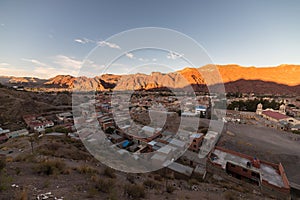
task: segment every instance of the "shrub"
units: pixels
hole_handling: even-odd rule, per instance
[[[1,158],[0,156],[0,172],[4,169],[6,165],[6,161],[5,158]]]
[[[152,189],[160,187],[159,186],[159,184],[155,181],[151,179],[148,179],[144,181],[143,184],[144,186],[149,188]]]
[[[108,177],[111,178],[116,178],[115,171],[114,169],[107,167],[106,167],[103,174]]]
[[[155,180],[158,181],[162,181],[163,179],[159,174],[155,174],[154,177]]]
[[[97,173],[97,170],[93,168],[86,165],[82,165],[82,166],[76,168],[76,172],[77,171],[81,174],[92,174]]]
[[[23,189],[23,190],[16,193],[15,199],[18,200],[28,200],[29,198],[28,197],[28,193],[27,189]]]
[[[171,185],[167,185],[166,187],[166,191],[169,193],[173,193],[176,189],[175,187]]]
[[[124,187],[124,194],[126,194],[129,198],[136,199],[144,198],[145,196],[145,189],[143,185],[131,184],[126,184]]]
[[[30,154],[21,154],[14,158],[14,162],[36,162],[36,158],[34,154],[28,153]]]
[[[61,161],[57,160],[47,160],[38,164],[38,166],[36,168],[37,173],[40,174],[50,175],[58,173],[63,173],[63,172],[65,168],[65,163]]]
[[[115,182],[111,179],[105,179],[101,178],[103,179],[98,179],[96,182],[96,189],[100,191],[105,193],[109,193],[113,188],[115,184]]]
[[[224,195],[225,199],[228,200],[233,200],[237,199],[236,194],[232,191],[227,190]]]
[[[195,179],[190,179],[189,178],[188,183],[190,186],[195,185],[199,185],[199,182]]]
[[[135,183],[135,179],[134,175],[130,174],[128,174],[126,178],[130,183],[134,184]]]

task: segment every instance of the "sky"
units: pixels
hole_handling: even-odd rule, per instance
[[[183,33],[201,45],[209,57],[211,62],[217,64],[237,64],[245,66],[256,66],[260,67],[275,66],[282,64],[300,64],[300,28],[299,24],[300,14],[300,1],[294,0],[254,0],[250,1],[242,0],[212,0],[208,1],[194,0],[184,1],[175,0],[153,1],[137,0],[109,0],[105,1],[97,0],[76,1],[70,0],[30,0],[24,1],[0,0],[0,75],[29,76],[48,78],[60,74],[68,74],[77,76],[82,65],[86,59],[91,66],[102,68],[108,63],[96,63],[92,60],[87,59],[91,51],[97,47],[106,49],[108,51],[120,51],[125,48],[119,44],[106,41],[114,35],[130,29],[146,27],[158,27],[170,29]],[[116,62],[110,72],[122,74],[129,72],[131,66],[143,66],[148,64],[154,66],[160,63],[162,58],[170,60],[169,66],[176,66],[173,70],[183,68],[189,64],[178,61],[185,55],[176,52],[150,51],[130,52],[123,54],[128,59],[122,63]],[[180,41],[173,41],[179,45],[185,45]]]

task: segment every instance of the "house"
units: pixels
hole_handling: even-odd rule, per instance
[[[206,117],[207,107],[206,106],[200,105],[198,106],[196,106],[195,109],[195,114],[197,114],[204,117],[205,115]]]
[[[68,122],[72,122],[73,120],[73,114],[70,112],[63,112],[65,113],[60,113],[56,115],[56,116],[59,121],[60,122],[64,123]]]
[[[186,166],[176,162],[172,162],[168,161],[163,164],[166,165],[167,165],[167,170],[172,173],[175,178],[186,179],[190,177],[191,177],[192,174],[194,169],[188,166]]]
[[[204,137],[202,144],[200,148],[200,152],[199,154],[200,158],[204,158],[214,147],[215,145],[218,141],[221,135],[222,134],[214,131],[210,131],[210,129]]]
[[[45,130],[47,128],[53,127],[54,126],[54,122],[52,120],[48,120],[44,117],[38,117],[34,115],[24,115],[23,118],[28,127],[33,131],[41,132]]]
[[[203,139],[204,137],[205,136],[201,133],[194,133],[196,134],[192,134],[190,137],[192,141],[189,147],[189,151],[190,150],[194,152],[197,152],[198,153]]]
[[[207,162],[206,169],[208,173],[217,174],[228,180],[238,183],[242,183],[246,184],[250,187],[259,188],[262,192],[262,193],[274,196],[279,199],[290,199],[290,187],[289,182],[286,175],[283,167],[281,163],[275,164],[260,160],[254,157],[236,152],[219,147],[217,147],[212,150],[208,156]]]
[[[279,110],[267,109],[263,110],[262,104],[258,104],[257,107],[256,113],[265,119],[265,122],[264,122],[267,127],[272,127],[283,130],[289,130],[294,127],[298,125],[300,125],[300,121],[292,117],[286,115],[286,111],[285,106],[284,104],[280,106]]]
[[[20,130],[14,131],[6,134],[8,138],[14,138],[22,136],[25,136],[29,134],[29,131],[26,129],[22,129]]]
[[[124,139],[124,138],[117,134],[112,134],[110,135],[109,136],[109,137],[112,143],[119,143],[125,140]]]

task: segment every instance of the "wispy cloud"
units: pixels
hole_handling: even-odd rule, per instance
[[[0,24],[1,26],[5,26],[5,24],[3,23]]]
[[[104,46],[111,48],[116,49],[120,49],[122,48],[118,45],[114,43],[111,43],[103,40],[99,41],[92,40],[87,38],[76,38],[74,41],[81,44],[93,43],[103,47],[106,47]]]
[[[95,43],[96,42],[87,38],[78,38],[74,40],[75,42],[83,44],[91,43]]]
[[[49,65],[40,61],[39,61],[35,59],[29,59],[23,58],[21,59],[22,61],[31,62],[33,64],[38,66],[49,67]]]
[[[172,59],[173,60],[183,57],[183,54],[181,54],[174,52],[172,52],[172,51],[168,53],[167,56],[168,59]]]
[[[150,59],[139,57],[141,58],[138,58],[139,61],[144,62],[148,62],[149,60]]]
[[[0,66],[10,66],[10,64],[8,63],[2,62],[4,63],[0,63]]]
[[[114,43],[112,43],[105,41],[99,41],[98,40],[97,45],[101,46],[105,46],[115,49],[121,49],[120,46]]]
[[[67,68],[80,69],[82,64],[82,61],[77,60],[73,58],[63,55],[57,55],[54,59],[54,63],[59,65],[64,68]]]
[[[126,53],[125,55],[129,58],[131,59],[135,57],[134,56],[132,53]]]

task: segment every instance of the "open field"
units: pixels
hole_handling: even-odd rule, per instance
[[[229,149],[233,150],[253,156],[255,156],[260,159],[276,163],[282,162],[290,182],[294,182],[300,185],[300,175],[299,171],[300,167],[300,136],[293,134],[265,127],[258,127],[250,125],[239,124],[233,123],[228,123],[227,130],[234,134],[223,134],[218,144],[219,145]]]

